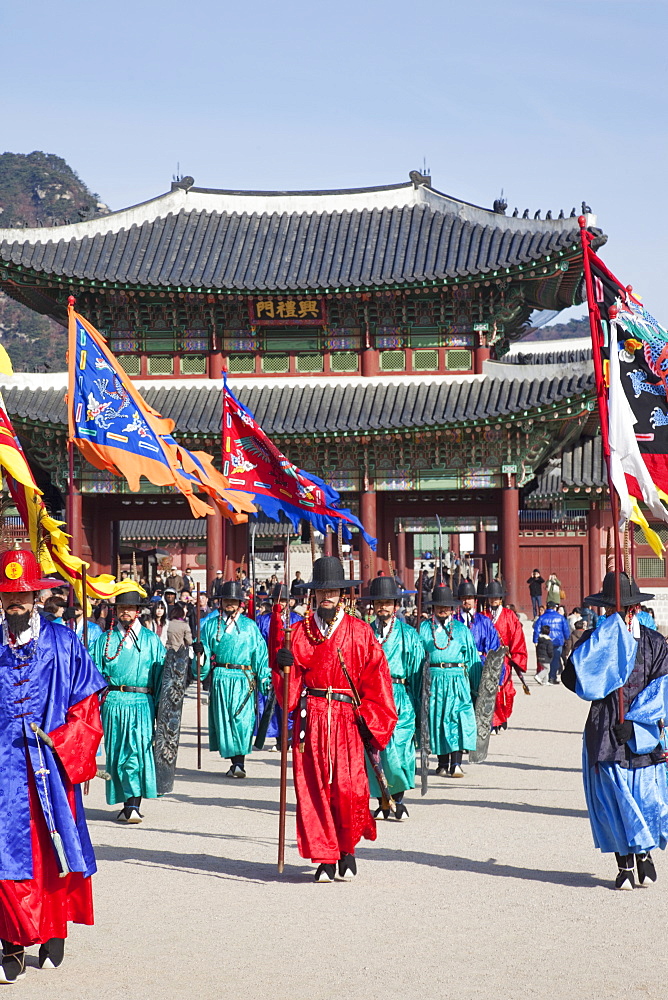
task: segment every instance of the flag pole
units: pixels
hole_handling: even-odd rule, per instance
[[[613,526],[613,534],[616,611],[622,615],[620,584],[620,574],[622,570],[622,555],[619,531],[619,499],[613,484],[609,438],[609,416],[608,401],[602,363],[602,351],[604,343],[600,312],[595,299],[590,258],[590,241],[586,227],[586,218],[583,214],[578,219],[583,256],[583,265],[587,298],[598,409],[601,428],[602,447],[607,476]],[[625,713],[622,686],[618,689],[619,711],[619,721],[624,723]],[[609,340],[609,351],[615,349],[610,335]]]
[[[197,769],[201,771],[202,763],[202,726],[201,703],[201,655],[199,651],[195,654],[196,668],[196,714],[197,736]],[[201,640],[201,630],[200,607],[201,585],[197,581],[196,588],[196,603],[197,601],[195,624],[196,635],[195,635],[198,648]]]

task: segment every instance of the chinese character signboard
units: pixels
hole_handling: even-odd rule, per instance
[[[263,325],[290,326],[302,325],[313,326],[325,325],[326,319],[325,304],[323,298],[313,297],[266,297],[249,301],[249,311],[250,321],[253,326]]]

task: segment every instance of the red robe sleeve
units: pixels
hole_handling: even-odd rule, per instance
[[[522,672],[526,672],[527,668],[527,651],[525,635],[521,623],[515,614],[511,612],[509,620],[509,642],[508,640],[510,658]]]
[[[78,784],[96,777],[97,768],[96,755],[102,736],[102,728],[100,716],[98,694],[93,694],[74,705],[68,710],[65,723],[48,734],[54,742],[54,749],[72,784]]]
[[[360,711],[372,734],[378,750],[383,750],[389,742],[397,722],[397,713],[394,698],[390,671],[386,656],[371,630],[367,628],[364,635],[366,646],[358,687],[361,703]]]
[[[289,699],[288,712],[292,712],[298,703],[303,683],[303,666],[299,663],[297,655],[295,659],[290,671],[289,684]],[[276,700],[281,709],[283,709],[283,699],[284,681],[283,672],[276,664],[275,652],[270,661],[272,669],[272,681],[276,694]],[[293,637],[297,628],[302,628],[303,624],[300,622],[293,626]],[[295,652],[293,644],[293,654]]]

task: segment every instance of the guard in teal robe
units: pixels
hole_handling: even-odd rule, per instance
[[[256,624],[240,612],[244,594],[234,581],[223,584],[222,611],[205,621],[200,632],[204,656],[201,674],[203,680],[212,672],[209,695],[208,717],[209,723],[209,749],[232,761],[227,777],[245,778],[245,756],[250,753],[256,717],[256,699],[258,691],[267,694],[271,683],[267,646]]]
[[[431,751],[437,754],[439,761],[437,774],[452,777],[463,777],[461,766],[462,752],[476,750],[477,736],[473,699],[477,692],[472,690],[470,676],[479,678],[481,671],[479,655],[469,629],[463,624],[452,617],[452,609],[459,604],[448,586],[434,587],[431,600],[433,613],[430,619],[421,623],[420,634],[429,658],[430,683],[429,720]]]
[[[139,599],[135,592],[118,595],[116,602],[118,620],[112,629],[98,637],[91,650],[92,658],[109,683],[109,689],[101,709],[106,757],[105,768],[111,779],[105,782],[108,804],[125,803],[118,816],[118,820],[133,823],[142,822],[139,807],[142,798],[156,798],[157,794],[153,743],[155,708],[159,700],[163,667],[166,651],[157,635],[141,625],[137,617],[140,605],[130,603]]]
[[[373,601],[376,615],[371,624],[372,631],[382,647],[389,665],[394,699],[398,720],[390,741],[380,757],[389,790],[396,804],[395,819],[405,819],[409,814],[403,800],[404,792],[415,787],[416,717],[419,711],[422,680],[422,667],[425,656],[424,646],[416,630],[397,618],[398,603],[407,592],[400,591],[393,577],[378,577],[371,581],[368,597]],[[373,770],[367,760],[367,772],[371,795],[380,798],[381,792]],[[374,815],[378,817],[382,813],[386,820],[390,813],[379,806]]]

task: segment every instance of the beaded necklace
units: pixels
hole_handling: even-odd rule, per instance
[[[114,662],[119,656],[129,635],[132,633],[133,624],[126,629],[124,634],[119,641],[116,652],[110,656],[109,651],[112,633],[115,631],[114,627],[107,632],[107,637],[105,642],[104,659],[108,662]]]
[[[240,631],[237,620],[238,617],[241,612],[240,608],[224,619],[224,612],[220,610],[218,617],[215,641],[219,642],[221,638],[223,630],[222,625],[225,620],[225,630],[231,621],[233,622],[237,630]]]
[[[446,645],[442,646],[439,645],[436,640],[436,619],[434,615],[432,615],[430,622],[433,643],[435,648],[439,650],[443,650],[447,649],[453,637],[452,617],[450,617],[445,625],[441,626],[445,632],[447,639]]]
[[[310,606],[307,610],[304,621],[304,628],[307,635],[311,642],[316,645],[324,643],[330,636],[338,619],[339,612],[343,604],[344,599],[341,596],[336,607],[334,615],[332,619],[328,624],[324,635],[318,627],[312,628],[313,611]]]
[[[391,617],[389,630],[385,636],[380,635],[376,635],[377,639],[381,646],[383,646],[389,638],[393,631],[396,620],[396,615],[393,614]],[[377,622],[380,621],[377,617]]]

